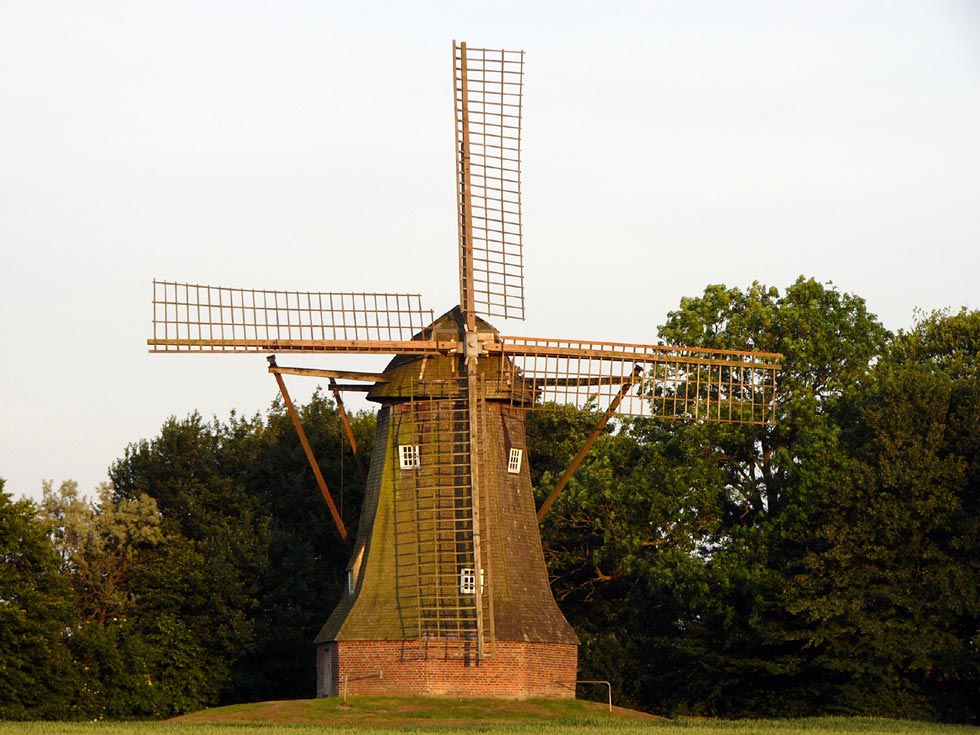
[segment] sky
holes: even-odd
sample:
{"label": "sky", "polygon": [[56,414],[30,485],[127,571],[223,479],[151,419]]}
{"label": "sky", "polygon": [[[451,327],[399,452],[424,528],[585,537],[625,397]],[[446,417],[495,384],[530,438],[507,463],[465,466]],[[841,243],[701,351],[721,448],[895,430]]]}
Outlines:
{"label": "sky", "polygon": [[[13,495],[39,498],[42,480],[75,480],[90,495],[129,444],[156,436],[167,417],[265,413],[278,392],[263,355],[165,355],[149,353],[152,278],[248,288],[418,292],[437,315],[457,303],[457,284],[451,43],[525,50],[523,213],[527,321],[494,321],[504,334],[651,343],[671,310],[712,283],[744,288],[755,281],[785,289],[802,274],[859,296],[890,330],[909,329],[918,310],[980,308],[980,4],[977,0],[778,2],[677,1],[291,2],[176,0],[165,2],[34,0],[0,3],[0,473]],[[282,356],[279,364],[380,370],[342,357]],[[306,401],[316,383],[293,377],[288,384],[295,400]]]}

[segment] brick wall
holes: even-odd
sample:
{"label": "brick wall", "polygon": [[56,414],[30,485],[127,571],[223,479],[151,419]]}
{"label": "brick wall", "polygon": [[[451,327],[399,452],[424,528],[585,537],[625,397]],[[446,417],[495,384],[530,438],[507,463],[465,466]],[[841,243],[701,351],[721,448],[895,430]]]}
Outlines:
{"label": "brick wall", "polygon": [[478,662],[473,651],[460,649],[456,643],[447,648],[435,643],[425,644],[414,641],[335,641],[318,645],[318,696],[342,696],[346,693],[352,695],[437,696],[524,698],[574,698],[577,669],[577,645],[542,643],[496,642],[491,655]]}

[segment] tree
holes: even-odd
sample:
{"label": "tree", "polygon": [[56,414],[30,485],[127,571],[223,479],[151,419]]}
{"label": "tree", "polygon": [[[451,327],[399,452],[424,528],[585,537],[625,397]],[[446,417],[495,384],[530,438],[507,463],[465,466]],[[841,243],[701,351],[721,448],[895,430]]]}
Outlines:
{"label": "tree", "polygon": [[680,310],[671,313],[661,333],[668,341],[731,349],[755,348],[783,354],[774,426],[758,427],[703,425],[677,427],[685,442],[693,441],[701,458],[686,455],[695,486],[714,496],[702,512],[717,519],[717,526],[702,537],[709,596],[692,599],[694,615],[684,623],[695,660],[701,662],[709,712],[751,714],[804,713],[825,707],[828,695],[810,665],[801,636],[805,623],[787,607],[785,594],[814,540],[813,512],[832,497],[849,462],[841,449],[837,409],[845,393],[864,379],[890,336],[860,298],[801,277],[780,296],[777,290],[755,284],[746,292],[710,286],[701,299],[683,299]]}
{"label": "tree", "polygon": [[41,509],[61,561],[61,574],[72,590],[78,617],[70,626],[69,644],[77,669],[83,673],[83,694],[73,706],[76,713],[87,718],[119,718],[170,714],[174,684],[180,681],[168,675],[163,661],[177,649],[173,641],[156,641],[152,630],[160,620],[142,610],[141,592],[146,582],[143,565],[146,553],[164,543],[156,502],[145,494],[132,499],[115,498],[111,484],[100,485],[96,502],[79,496],[77,483],[68,480],[55,490],[52,482],[44,482]]}
{"label": "tree", "polygon": [[[254,622],[256,643],[235,669],[236,698],[245,700],[313,697],[316,678],[313,640],[342,594],[349,551],[337,532],[284,406],[277,398],[260,430],[248,431],[241,421],[231,421],[227,442],[229,467],[237,467],[242,486],[256,499],[258,510],[268,521],[267,572],[260,578]],[[337,406],[317,390],[307,405],[296,407],[323,474],[351,534],[355,528],[364,488],[348,444]],[[368,466],[374,435],[375,415],[364,412],[351,417],[364,465]]]}
{"label": "tree", "polygon": [[186,665],[172,661],[174,677],[169,680],[174,698],[166,706],[180,710],[219,703],[223,693],[232,687],[232,669],[254,643],[253,615],[256,610],[256,590],[267,563],[268,521],[256,512],[256,501],[228,471],[224,461],[224,435],[218,421],[207,424],[196,413],[184,420],[168,419],[157,438],[132,445],[110,469],[115,501],[128,502],[146,495],[153,498],[160,512],[160,527],[164,542],[146,551],[141,567],[140,625],[144,627],[146,637],[167,646],[179,641],[187,658]]}
{"label": "tree", "polygon": [[[266,418],[231,415],[227,422],[205,422],[196,414],[182,421],[170,418],[156,438],[131,445],[110,471],[117,501],[131,501],[146,493],[158,503],[164,542],[147,552],[142,567],[141,620],[161,621],[160,640],[174,638],[183,646],[189,663],[168,680],[187,683],[174,698],[180,708],[210,704],[312,696],[315,682],[313,639],[340,596],[348,554],[333,525],[283,404],[276,400]],[[363,491],[354,460],[342,460],[346,440],[337,406],[317,392],[307,405],[297,407],[329,487],[335,493],[349,528],[354,528]],[[375,419],[370,413],[352,417],[362,451],[370,452]]]}
{"label": "tree", "polygon": [[727,468],[733,513],[750,525],[763,518],[794,512],[787,505],[798,505],[810,483],[823,489],[837,470],[835,459],[837,453],[833,410],[845,392],[864,380],[870,365],[882,352],[890,336],[874,315],[868,312],[863,299],[801,277],[780,296],[777,289],[755,283],[745,292],[720,286],[709,286],[702,297],[682,299],[680,309],[669,314],[660,336],[670,343],[725,349],[755,349],[783,354],[782,369],[778,378],[777,420],[774,425],[756,428],[710,425],[704,435]]}
{"label": "tree", "polygon": [[975,721],[980,715],[980,657],[977,650],[980,619],[980,313],[963,311],[955,315],[940,311],[921,319],[912,331],[898,334],[860,391],[853,393],[846,423],[846,439],[854,466],[822,513],[818,544],[807,556],[795,607],[811,624],[808,645],[834,680],[840,709],[900,716]]}
{"label": "tree", "polygon": [[[618,433],[601,438],[577,482],[558,502],[554,521],[590,518],[592,524],[565,559],[588,558],[591,567],[603,570],[581,594],[562,585],[567,572],[558,577],[558,595],[566,595],[566,606],[580,600],[571,617],[583,640],[582,658],[594,677],[606,678],[618,659],[628,700],[654,710],[743,715],[790,714],[817,711],[825,702],[826,690],[816,686],[801,630],[807,623],[787,607],[785,592],[814,541],[812,513],[834,490],[848,463],[841,451],[836,409],[846,390],[864,380],[870,365],[883,349],[889,335],[859,298],[801,277],[783,293],[756,283],[746,291],[710,285],[700,298],[685,298],[660,330],[664,342],[722,349],[757,349],[784,354],[775,426],[744,426],[639,420],[623,423]],[[578,563],[583,576],[589,567]]]}
{"label": "tree", "polygon": [[75,618],[70,590],[59,573],[59,559],[50,539],[48,526],[39,519],[34,504],[26,500],[15,501],[4,490],[4,481],[0,478],[0,719],[63,718],[71,716],[70,703],[78,684],[67,647],[66,631]]}
{"label": "tree", "polygon": [[74,589],[79,610],[83,618],[104,626],[111,619],[125,618],[135,610],[137,592],[131,578],[143,550],[161,544],[160,518],[155,501],[145,494],[133,499],[113,499],[113,487],[106,482],[98,488],[98,503],[89,503],[78,494],[77,483],[69,480],[62,483],[56,492],[51,481],[43,482],[42,515],[53,529],[54,544],[62,560],[62,571]]}

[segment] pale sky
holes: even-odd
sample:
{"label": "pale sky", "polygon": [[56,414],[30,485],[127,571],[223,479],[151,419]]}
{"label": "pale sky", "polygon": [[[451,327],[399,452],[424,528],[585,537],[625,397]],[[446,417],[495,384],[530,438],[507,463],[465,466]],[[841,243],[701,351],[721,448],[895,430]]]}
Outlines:
{"label": "pale sky", "polygon": [[[528,321],[494,322],[506,334],[653,343],[668,312],[712,282],[745,288],[755,280],[784,289],[802,274],[861,296],[890,330],[911,327],[915,309],[980,307],[980,3],[975,0],[773,2],[283,2],[0,1],[0,470],[13,494],[39,497],[42,479],[75,479],[90,494],[129,443],[156,436],[168,416],[264,412],[278,392],[262,355],[152,355],[147,352],[152,278],[251,288],[418,292],[438,316],[457,300],[451,41],[526,50],[523,195]],[[282,356],[279,364],[347,368],[350,359]],[[293,397],[304,402],[315,384],[292,378]]]}

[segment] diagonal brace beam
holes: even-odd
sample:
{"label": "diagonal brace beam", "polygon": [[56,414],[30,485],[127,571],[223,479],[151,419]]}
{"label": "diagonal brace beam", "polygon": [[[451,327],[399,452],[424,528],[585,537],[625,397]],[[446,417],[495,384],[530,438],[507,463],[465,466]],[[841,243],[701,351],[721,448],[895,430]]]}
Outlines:
{"label": "diagonal brace beam", "polygon": [[350,546],[352,542],[326,484],[301,423],[297,412],[287,390],[283,379],[278,370],[275,355],[270,355],[267,359],[269,363],[269,372],[274,374],[289,414],[322,494],[327,503],[330,512],[341,538]]}
{"label": "diagonal brace beam", "polygon": [[[559,481],[549,494],[537,512],[537,522],[541,522],[548,512],[560,493],[568,483],[575,472],[579,467],[609,421],[615,414],[620,404],[629,391],[636,383],[631,381],[623,384],[619,392],[613,399],[588,438]],[[637,375],[637,368],[633,371]]]}

